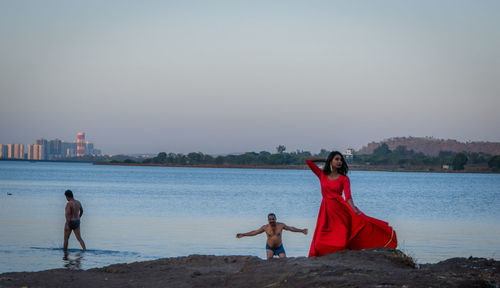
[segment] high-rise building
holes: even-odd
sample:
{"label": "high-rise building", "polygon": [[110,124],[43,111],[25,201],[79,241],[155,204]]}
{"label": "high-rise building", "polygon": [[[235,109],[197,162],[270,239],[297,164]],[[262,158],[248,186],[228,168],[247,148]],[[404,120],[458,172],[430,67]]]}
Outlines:
{"label": "high-rise building", "polygon": [[[44,139],[45,138],[41,138],[37,140],[36,139],[36,144],[40,146],[38,146],[37,155],[38,155],[36,160],[47,160],[48,152],[48,140]],[[35,159],[35,156],[34,157]]]}
{"label": "high-rise building", "polygon": [[30,160],[34,160],[33,155],[33,144],[28,144],[27,147],[27,159]]}
{"label": "high-rise building", "polygon": [[39,150],[41,146],[42,145],[37,144],[33,144],[33,160],[42,160],[40,159],[39,158]]}
{"label": "high-rise building", "polygon": [[94,147],[93,143],[91,143],[88,141],[86,141],[85,146],[85,154],[89,155],[89,154],[91,155],[95,154],[94,151]]}
{"label": "high-rise building", "polygon": [[76,156],[77,148],[77,143],[75,142],[66,142],[62,141],[61,144],[61,151],[64,157],[72,157]]}
{"label": "high-rise building", "polygon": [[77,157],[82,156],[85,154],[85,133],[81,132],[80,132],[78,133],[77,134]]}
{"label": "high-rise building", "polygon": [[24,153],[23,144],[13,144],[13,151],[14,149],[13,157],[11,158],[16,159],[23,159],[24,157]]}
{"label": "high-rise building", "polygon": [[13,146],[13,153],[12,158],[15,159],[20,158],[18,157],[19,155],[19,148],[18,144],[12,144]]}
{"label": "high-rise building", "polygon": [[8,150],[7,145],[0,144],[0,158],[7,158],[8,154]]}
{"label": "high-rise building", "polygon": [[7,158],[12,159],[14,154],[14,149],[13,144],[7,144],[8,153]]}
{"label": "high-rise building", "polygon": [[36,139],[36,144],[41,146],[38,149],[38,159],[36,160],[47,160],[48,152],[49,149],[48,144],[48,140],[44,139],[45,138],[41,138],[37,140]]}
{"label": "high-rise building", "polygon": [[49,142],[49,154],[48,159],[57,158],[63,157],[62,149],[61,145],[62,141],[56,138],[50,141]]}
{"label": "high-rise building", "polygon": [[38,160],[46,160],[46,156],[45,149],[44,145],[42,145],[38,144]]}

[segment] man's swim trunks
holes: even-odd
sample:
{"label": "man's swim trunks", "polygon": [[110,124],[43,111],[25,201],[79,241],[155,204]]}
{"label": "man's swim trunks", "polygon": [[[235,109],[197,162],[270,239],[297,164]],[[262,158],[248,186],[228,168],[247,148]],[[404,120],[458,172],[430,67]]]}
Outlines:
{"label": "man's swim trunks", "polygon": [[271,248],[266,242],[266,249],[269,250],[273,251],[274,255],[278,255],[282,253],[285,254],[286,254],[284,248],[282,244],[279,248],[275,249]]}
{"label": "man's swim trunks", "polygon": [[80,220],[71,220],[68,224],[69,228],[72,230],[77,229],[80,225]]}

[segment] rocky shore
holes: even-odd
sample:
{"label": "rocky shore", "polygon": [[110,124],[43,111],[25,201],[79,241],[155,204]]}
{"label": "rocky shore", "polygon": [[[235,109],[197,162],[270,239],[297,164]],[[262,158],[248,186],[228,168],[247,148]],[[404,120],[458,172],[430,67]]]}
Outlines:
{"label": "rocky shore", "polygon": [[193,255],[185,257],[167,258],[144,262],[137,262],[129,264],[118,264],[83,271],[79,270],[56,269],[37,272],[20,272],[0,274],[0,287],[269,287],[440,287],[500,287],[500,261],[482,258],[453,258],[434,264],[415,265],[411,258],[400,251],[386,248],[377,248],[358,251],[343,251],[318,258],[308,258],[304,257],[281,259],[275,259],[268,261],[252,256],[221,256]]}

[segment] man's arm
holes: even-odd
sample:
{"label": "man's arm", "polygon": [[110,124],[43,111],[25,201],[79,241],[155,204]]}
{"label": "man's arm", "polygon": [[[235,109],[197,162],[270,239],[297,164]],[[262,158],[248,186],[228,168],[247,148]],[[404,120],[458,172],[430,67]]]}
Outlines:
{"label": "man's arm", "polygon": [[80,208],[79,211],[80,209],[79,214],[80,212],[79,216],[80,218],[83,214],[83,208],[81,202],[78,201],[78,203]]}
{"label": "man's arm", "polygon": [[266,230],[264,229],[265,225],[263,226],[259,229],[245,233],[239,233],[235,236],[238,238],[241,238],[245,236],[254,236],[262,233]]}
{"label": "man's arm", "polygon": [[285,223],[283,229],[289,231],[295,232],[299,232],[304,234],[307,235],[308,231],[308,229],[299,229],[292,226],[287,226]]}
{"label": "man's arm", "polygon": [[71,219],[71,207],[69,202],[68,202],[65,209],[65,213],[66,223],[69,223]]}

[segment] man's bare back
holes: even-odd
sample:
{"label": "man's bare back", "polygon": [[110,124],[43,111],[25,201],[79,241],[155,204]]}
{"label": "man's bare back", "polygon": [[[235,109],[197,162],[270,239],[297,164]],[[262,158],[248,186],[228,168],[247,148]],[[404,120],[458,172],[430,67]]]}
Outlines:
{"label": "man's bare back", "polygon": [[264,225],[259,229],[250,232],[244,233],[239,233],[235,236],[238,238],[241,238],[245,236],[254,236],[264,232],[266,232],[267,237],[266,248],[267,259],[270,259],[277,255],[281,258],[287,257],[282,244],[282,231],[285,230],[307,234],[308,230],[306,229],[299,229],[291,226],[287,226],[285,223],[276,222],[276,217],[272,212],[268,216],[268,220],[269,224]]}
{"label": "man's bare back", "polygon": [[77,200],[73,199],[69,201],[68,202],[66,206],[67,220],[71,221],[74,220],[79,220],[80,218],[80,211],[82,207],[80,202]]}

